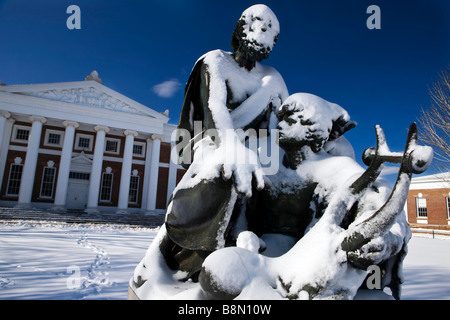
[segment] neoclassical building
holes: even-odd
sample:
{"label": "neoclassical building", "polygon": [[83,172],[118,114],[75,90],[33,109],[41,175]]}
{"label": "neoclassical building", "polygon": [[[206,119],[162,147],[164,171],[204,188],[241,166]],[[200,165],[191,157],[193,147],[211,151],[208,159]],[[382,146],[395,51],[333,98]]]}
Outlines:
{"label": "neoclassical building", "polygon": [[57,210],[141,211],[157,213],[164,212],[170,195],[185,171],[171,160],[171,135],[176,126],[168,123],[168,112],[159,113],[103,85],[95,70],[85,81],[41,84],[0,86],[0,205],[6,206],[51,208]]}

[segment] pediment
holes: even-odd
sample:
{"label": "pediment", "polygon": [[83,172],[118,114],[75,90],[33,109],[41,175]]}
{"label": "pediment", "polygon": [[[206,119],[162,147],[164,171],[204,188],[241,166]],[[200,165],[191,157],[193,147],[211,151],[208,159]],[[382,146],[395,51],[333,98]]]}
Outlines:
{"label": "pediment", "polygon": [[74,89],[53,90],[38,92],[21,93],[26,95],[57,101],[72,103],[92,107],[116,111],[135,114],[144,114],[135,108],[105,93],[99,91],[94,88],[76,88]]}
{"label": "pediment", "polygon": [[83,106],[125,113],[152,117],[166,122],[168,118],[167,116],[149,108],[99,83],[95,81],[81,81],[77,82],[71,82],[48,84],[25,85],[9,86],[2,87],[2,90],[17,94],[44,99],[48,100],[68,103]]}
{"label": "pediment", "polygon": [[72,158],[71,162],[72,166],[91,166],[93,162],[92,160],[88,158],[84,152],[83,150],[80,154]]}

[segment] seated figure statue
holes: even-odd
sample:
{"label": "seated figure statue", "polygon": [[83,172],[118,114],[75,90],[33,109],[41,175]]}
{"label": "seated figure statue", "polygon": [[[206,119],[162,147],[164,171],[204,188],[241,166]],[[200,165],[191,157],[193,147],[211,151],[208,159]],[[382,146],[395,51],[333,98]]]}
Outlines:
{"label": "seated figure statue", "polygon": [[[278,114],[280,135],[279,144],[283,150],[280,154],[282,165],[275,176],[265,176],[265,188],[254,193],[244,210],[247,231],[241,232],[237,238],[236,245],[214,251],[205,257],[198,283],[186,280],[187,272],[168,267],[160,245],[168,237],[164,224],[144,258],[138,266],[130,283],[133,292],[143,299],[185,298],[194,299],[226,299],[239,297],[245,299],[283,299],[326,298],[347,299],[356,297],[359,289],[364,287],[369,266],[378,266],[382,271],[381,288],[390,287],[393,297],[400,298],[402,260],[406,254],[410,231],[403,210],[412,173],[422,173],[428,166],[433,155],[429,148],[416,146],[416,126],[412,124],[404,154],[390,152],[381,127],[376,127],[377,149],[368,149],[363,156],[369,167],[366,171],[355,161],[352,147],[342,134],[355,126],[344,109],[311,94],[294,94],[285,101]],[[393,191],[387,182],[378,178],[384,162],[401,163],[399,177]]]}
{"label": "seated figure statue", "polygon": [[[231,232],[237,214],[255,189],[264,187],[263,171],[258,161],[256,152],[248,148],[242,138],[235,133],[237,129],[246,130],[275,129],[277,122],[276,115],[281,104],[288,95],[284,81],[275,69],[258,63],[268,57],[278,37],[280,27],[277,18],[266,5],[256,5],[245,10],[236,24],[231,43],[233,53],[216,50],[207,53],[198,60],[194,67],[187,84],[177,132],[178,146],[182,146],[181,153],[182,163],[188,170],[173,193],[167,211],[165,225],[168,234],[161,243],[161,250],[169,267],[187,272],[186,277],[196,280],[204,258],[213,251],[236,241]],[[248,155],[250,161],[239,163],[238,157],[244,154]]]}
{"label": "seated figure statue", "polygon": [[[289,96],[282,77],[275,69],[259,64],[272,50],[279,33],[279,23],[272,11],[264,5],[257,5],[245,10],[238,22],[232,37],[233,54],[216,49],[202,56],[195,65],[187,84],[177,132],[177,139],[181,160],[187,171],[173,193],[167,209],[165,221],[129,282],[129,298],[150,299],[218,299],[239,297],[248,299],[269,298],[353,298],[364,282],[368,267],[374,265],[383,270],[382,286],[389,286],[397,299],[400,294],[400,271],[410,233],[402,211],[412,173],[422,173],[430,163],[431,152],[416,145],[416,128],[412,124],[404,154],[390,153],[381,128],[376,127],[377,147],[364,153],[365,163],[369,166],[366,171],[355,161],[353,149],[342,134],[356,126],[343,108],[313,95],[300,93]],[[238,131],[278,128],[280,141],[271,154],[279,154],[279,170],[274,175],[265,175],[258,151],[248,147],[249,140]],[[393,191],[384,180],[378,178],[383,162],[401,163],[399,177]],[[246,154],[246,163],[235,160]],[[270,139],[263,135],[258,140]]]}

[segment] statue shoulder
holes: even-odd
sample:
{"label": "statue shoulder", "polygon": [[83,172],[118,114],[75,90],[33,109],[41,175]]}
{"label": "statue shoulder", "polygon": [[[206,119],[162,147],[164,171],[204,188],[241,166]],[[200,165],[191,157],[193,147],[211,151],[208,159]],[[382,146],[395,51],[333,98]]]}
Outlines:
{"label": "statue shoulder", "polygon": [[289,93],[286,85],[284,80],[282,76],[278,71],[278,70],[273,67],[260,64],[257,66],[261,69],[265,79],[265,82],[271,84],[272,88],[279,92],[282,102],[289,97]]}
{"label": "statue shoulder", "polygon": [[268,75],[274,77],[278,79],[283,79],[281,75],[278,71],[278,70],[271,66],[267,66],[265,65],[259,64],[259,66],[264,74],[267,76]]}
{"label": "statue shoulder", "polygon": [[220,65],[224,62],[229,61],[234,61],[232,57],[231,56],[232,53],[218,49],[216,50],[212,50],[205,54],[201,57],[198,59],[204,61],[204,63],[210,66],[215,66]]}

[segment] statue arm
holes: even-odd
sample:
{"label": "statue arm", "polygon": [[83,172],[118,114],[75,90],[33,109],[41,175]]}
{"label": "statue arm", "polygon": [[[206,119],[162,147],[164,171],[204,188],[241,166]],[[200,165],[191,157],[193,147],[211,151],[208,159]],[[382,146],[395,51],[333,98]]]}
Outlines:
{"label": "statue arm", "polygon": [[[240,104],[236,109],[230,113],[236,128],[243,128],[251,122],[255,118],[254,115],[259,116],[258,115],[269,112],[275,119],[279,109],[284,101],[289,96],[287,88],[283,79],[279,73],[273,68],[266,67],[267,73],[262,80],[261,87],[257,90],[249,97]],[[269,125],[269,128],[276,128],[276,123],[273,126]],[[250,117],[248,116],[250,111],[251,113]]]}
{"label": "statue arm", "polygon": [[[217,65],[204,63],[198,68],[197,83],[195,95],[194,108],[190,109],[192,120],[201,119],[196,115],[201,114],[202,126],[202,130],[206,130],[202,136],[208,135],[210,133],[214,134],[214,141],[216,145],[216,157],[223,157],[221,169],[222,177],[226,180],[233,178],[238,191],[249,196],[251,195],[253,177],[255,178],[256,184],[260,190],[264,187],[263,171],[257,160],[257,155],[254,151],[247,149],[236,133],[234,123],[227,106],[228,96],[228,89],[226,81],[221,73],[217,69]],[[250,158],[244,163],[236,163],[238,157],[229,156],[233,153],[235,155],[241,155],[246,154]]]}

